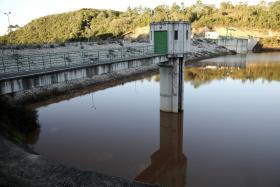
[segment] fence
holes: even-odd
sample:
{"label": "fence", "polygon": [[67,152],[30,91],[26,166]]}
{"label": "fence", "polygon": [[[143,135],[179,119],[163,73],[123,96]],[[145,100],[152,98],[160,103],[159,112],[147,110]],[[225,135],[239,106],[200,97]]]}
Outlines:
{"label": "fence", "polygon": [[0,69],[0,74],[23,72],[35,71],[40,70],[47,70],[64,67],[69,67],[77,65],[82,65],[98,63],[102,63],[119,60],[123,60],[142,57],[149,56],[154,54],[154,47],[151,45],[144,46],[138,46],[128,47],[114,48],[103,50],[95,50],[97,51],[89,50],[84,50],[68,52],[54,53],[42,54],[24,55],[16,54],[8,55],[4,55],[0,56],[0,60],[1,64]]}

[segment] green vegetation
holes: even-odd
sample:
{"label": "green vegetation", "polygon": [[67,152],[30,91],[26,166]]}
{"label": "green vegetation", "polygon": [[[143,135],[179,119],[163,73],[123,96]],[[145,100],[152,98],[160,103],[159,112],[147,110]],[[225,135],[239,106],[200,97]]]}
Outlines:
{"label": "green vegetation", "polygon": [[213,26],[217,26],[232,27],[252,29],[267,29],[280,30],[280,1],[276,1],[272,3],[267,6],[266,5],[265,1],[260,1],[258,5],[250,6],[246,3],[242,2],[235,6],[229,2],[222,2],[219,9],[214,8],[213,6],[206,5],[200,4],[200,11],[197,12],[197,17],[194,23],[194,27],[205,26],[211,27]]}
{"label": "green vegetation", "polygon": [[62,43],[68,41],[84,40],[88,38],[95,38],[106,39],[110,37],[117,37],[128,31],[140,26],[148,25],[150,21],[146,19],[148,9],[142,10],[145,12],[141,13],[135,9],[129,9],[125,12],[121,12],[109,10],[83,9],[77,11],[54,15],[47,16],[36,19],[32,21],[24,27],[20,28],[16,31],[12,32],[5,36],[0,38],[0,43],[17,44],[51,43]]}
{"label": "green vegetation", "polygon": [[5,36],[0,37],[0,43],[5,44],[23,44],[46,43],[61,43],[69,41],[84,40],[89,38],[102,39],[120,37],[124,34],[133,30],[139,27],[147,26],[151,21],[179,20],[192,22],[195,28],[207,26],[209,28],[216,26],[244,28],[249,29],[263,29],[280,30],[280,0],[276,1],[267,5],[262,0],[258,5],[250,6],[245,3],[241,3],[234,5],[229,2],[222,2],[219,9],[211,5],[207,5],[198,0],[195,4],[189,7],[185,7],[184,2],[179,5],[175,3],[170,7],[163,5],[158,6],[153,10],[141,7],[135,8],[129,8],[124,12],[108,10],[84,9],[72,12],[47,16],[39,18]]}
{"label": "green vegetation", "polygon": [[25,143],[29,143],[32,144],[36,142],[36,138],[38,137],[39,129],[39,125],[37,121],[37,113],[36,111],[31,109],[24,106],[12,104],[8,102],[6,98],[0,97],[0,135],[4,136],[16,143],[24,145]]}

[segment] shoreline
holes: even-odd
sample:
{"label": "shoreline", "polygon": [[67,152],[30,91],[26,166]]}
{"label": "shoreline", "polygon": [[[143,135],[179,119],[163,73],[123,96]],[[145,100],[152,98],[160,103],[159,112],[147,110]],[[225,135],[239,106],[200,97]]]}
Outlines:
{"label": "shoreline", "polygon": [[254,48],[252,52],[255,53],[259,53],[274,52],[280,52],[280,47],[263,47],[257,44],[255,48]]}
{"label": "shoreline", "polygon": [[259,52],[280,52],[280,48],[263,48],[259,50],[261,51]]}

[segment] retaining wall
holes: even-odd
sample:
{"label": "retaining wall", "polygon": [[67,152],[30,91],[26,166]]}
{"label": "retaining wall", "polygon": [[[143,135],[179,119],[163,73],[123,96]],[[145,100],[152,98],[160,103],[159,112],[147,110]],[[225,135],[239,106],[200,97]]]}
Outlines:
{"label": "retaining wall", "polygon": [[123,61],[119,61],[107,63],[97,64],[64,69],[60,70],[56,70],[51,72],[44,72],[28,75],[15,77],[5,78],[0,80],[0,86],[1,90],[0,94],[4,95],[5,94],[9,94],[21,91],[28,90],[39,87],[43,87],[51,84],[66,83],[72,80],[75,80],[89,78],[93,78],[94,76],[116,72],[122,70],[131,68],[135,68],[144,66],[148,66],[152,64],[157,64],[161,62],[165,62],[168,61],[167,57],[163,55],[164,56],[155,56],[142,58],[134,59]]}
{"label": "retaining wall", "polygon": [[248,39],[220,39],[219,38],[218,43],[219,46],[223,46],[230,50],[232,50],[239,54],[246,54],[248,51]]}

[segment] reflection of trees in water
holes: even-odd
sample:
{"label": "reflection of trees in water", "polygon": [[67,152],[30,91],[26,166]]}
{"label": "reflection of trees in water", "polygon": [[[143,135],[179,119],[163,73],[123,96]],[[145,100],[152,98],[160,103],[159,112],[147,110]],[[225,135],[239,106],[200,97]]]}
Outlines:
{"label": "reflection of trees in water", "polygon": [[187,81],[190,81],[191,83],[194,87],[198,87],[201,85],[209,83],[214,80],[222,80],[227,78],[238,79],[244,81],[244,82],[248,80],[250,81],[254,81],[258,79],[261,79],[269,81],[280,81],[280,63],[273,63],[265,64],[255,63],[257,64],[252,63],[245,68],[231,67],[222,67],[213,69],[209,69],[201,67],[197,67],[187,68],[185,70],[185,78],[183,78]]}
{"label": "reflection of trees in water", "polygon": [[169,187],[182,187],[186,185],[186,176],[187,160],[182,150],[183,138],[183,113],[172,113],[160,112],[160,148],[155,152],[151,155],[151,164],[136,177],[135,180],[144,182],[148,183],[159,184]]}

